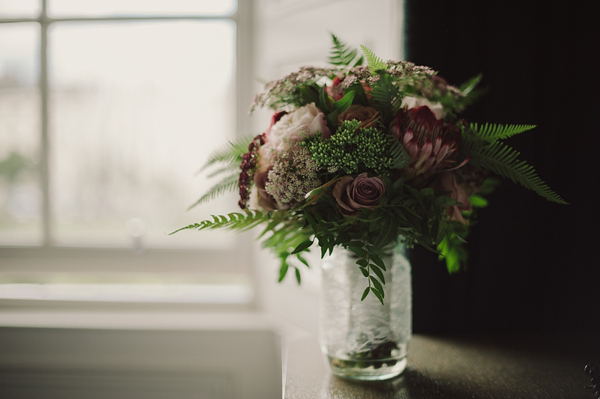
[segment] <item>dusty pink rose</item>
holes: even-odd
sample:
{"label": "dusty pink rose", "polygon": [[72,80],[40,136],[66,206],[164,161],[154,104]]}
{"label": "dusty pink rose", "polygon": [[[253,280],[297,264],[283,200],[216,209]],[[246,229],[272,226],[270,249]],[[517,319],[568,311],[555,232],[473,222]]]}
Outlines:
{"label": "dusty pink rose", "polygon": [[381,198],[385,191],[385,186],[382,180],[377,177],[373,177],[369,178],[365,172],[354,178],[348,176],[342,177],[336,184],[333,191],[334,196],[343,213],[350,214],[355,214],[362,208],[373,208],[378,205]]}

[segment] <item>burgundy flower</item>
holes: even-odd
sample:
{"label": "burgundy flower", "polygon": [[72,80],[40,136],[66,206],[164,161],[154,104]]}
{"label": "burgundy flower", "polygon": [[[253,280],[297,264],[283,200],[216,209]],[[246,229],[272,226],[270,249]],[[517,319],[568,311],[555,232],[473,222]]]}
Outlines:
{"label": "burgundy flower", "polygon": [[378,205],[381,198],[385,191],[385,186],[382,180],[377,177],[373,177],[369,178],[365,172],[354,178],[348,176],[342,177],[336,184],[333,191],[334,196],[343,213],[348,214],[355,214],[362,208],[373,208]]}
{"label": "burgundy flower", "polygon": [[326,87],[327,92],[329,96],[331,96],[334,100],[335,101],[339,101],[344,95],[345,94],[344,89],[341,85],[342,80],[345,78],[341,78],[336,76],[333,80],[332,85]]}
{"label": "burgundy flower", "polygon": [[442,119],[437,119],[434,113],[426,105],[417,108],[407,109],[401,109],[396,116],[390,132],[401,142],[411,159],[410,165],[401,172],[406,181],[416,180],[416,186],[420,182],[425,181],[435,173],[441,172],[458,168],[464,165],[468,159],[457,165],[458,144],[460,139],[460,126],[444,123]]}
{"label": "burgundy flower", "polygon": [[240,198],[238,204],[242,209],[246,209],[250,196],[250,191],[255,172],[258,165],[258,153],[260,146],[264,144],[265,140],[265,134],[261,134],[256,136],[248,146],[248,152],[243,155],[241,164],[240,165],[241,172],[238,181],[238,186]]}

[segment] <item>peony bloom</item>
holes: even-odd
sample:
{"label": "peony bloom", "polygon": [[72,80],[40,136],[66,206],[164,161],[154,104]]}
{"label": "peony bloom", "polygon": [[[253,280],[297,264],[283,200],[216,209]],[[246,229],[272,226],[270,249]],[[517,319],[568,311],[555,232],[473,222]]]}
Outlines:
{"label": "peony bloom", "polygon": [[280,152],[288,150],[291,144],[300,141],[306,137],[319,133],[324,137],[329,137],[331,133],[325,121],[325,115],[312,103],[299,108],[290,113],[281,116],[276,123],[271,126],[266,136],[266,144],[261,147],[261,156],[270,159],[275,155],[271,152]]}
{"label": "peony bloom", "polygon": [[376,177],[369,178],[365,172],[354,178],[347,176],[343,177],[334,185],[333,195],[344,214],[355,214],[362,208],[373,208],[378,205],[381,198],[385,191],[385,186],[383,182],[380,178]]}
{"label": "peony bloom", "polygon": [[458,127],[448,124],[444,124],[443,120],[437,118],[427,105],[410,109],[401,109],[398,113],[391,128],[391,132],[403,145],[411,159],[409,166],[401,171],[407,181],[417,180],[417,185],[437,173],[458,168],[464,165],[468,159],[457,165],[456,160],[460,135]]}
{"label": "peony bloom", "polygon": [[350,106],[347,110],[342,113],[338,115],[338,123],[342,124],[341,123],[345,120],[356,120],[361,121],[360,128],[376,127],[378,120],[380,115],[378,111],[372,107],[366,107],[359,105],[354,104]]}

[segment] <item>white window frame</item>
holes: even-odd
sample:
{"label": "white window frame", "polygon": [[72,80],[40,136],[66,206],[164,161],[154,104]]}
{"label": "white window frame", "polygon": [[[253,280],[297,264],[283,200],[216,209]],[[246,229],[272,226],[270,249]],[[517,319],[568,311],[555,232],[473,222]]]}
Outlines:
{"label": "white window frame", "polygon": [[255,278],[250,261],[251,244],[248,236],[236,236],[235,251],[203,249],[172,249],[150,248],[141,252],[126,248],[88,247],[73,247],[57,245],[53,239],[53,226],[50,185],[49,160],[50,153],[49,122],[50,83],[48,79],[48,29],[51,24],[64,22],[149,21],[174,21],[178,20],[199,21],[233,21],[236,26],[236,134],[241,136],[250,133],[247,111],[252,98],[253,61],[252,0],[238,0],[235,14],[224,16],[198,15],[151,15],[84,17],[49,17],[47,11],[47,0],[41,0],[41,11],[37,17],[25,18],[0,18],[0,25],[19,23],[37,23],[40,27],[39,58],[40,128],[40,183],[42,195],[42,222],[43,244],[34,246],[14,246],[0,245],[0,274],[13,273],[32,275],[55,273],[88,273],[92,272],[111,273],[166,273],[185,274],[222,273],[246,274],[255,287]]}

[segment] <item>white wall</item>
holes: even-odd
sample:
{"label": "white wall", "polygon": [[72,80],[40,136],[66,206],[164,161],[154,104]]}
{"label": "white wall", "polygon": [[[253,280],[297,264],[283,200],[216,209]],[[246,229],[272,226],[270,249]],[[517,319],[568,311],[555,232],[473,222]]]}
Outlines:
{"label": "white wall", "polygon": [[[256,0],[255,6],[254,35],[255,39],[254,70],[256,75],[255,92],[261,92],[265,82],[280,78],[300,66],[326,63],[331,47],[330,32],[352,46],[357,47],[362,44],[370,48],[383,59],[401,59],[403,54],[402,42],[403,0]],[[278,270],[277,262],[270,253],[261,250],[254,253],[254,260],[259,288],[259,305],[266,311],[295,324],[311,333],[317,334],[318,322],[319,256],[313,256],[312,270],[305,270],[303,287],[298,288],[292,272],[282,284],[277,284]],[[253,118],[254,131],[258,133],[265,130],[272,114],[271,110],[259,110]]]}

